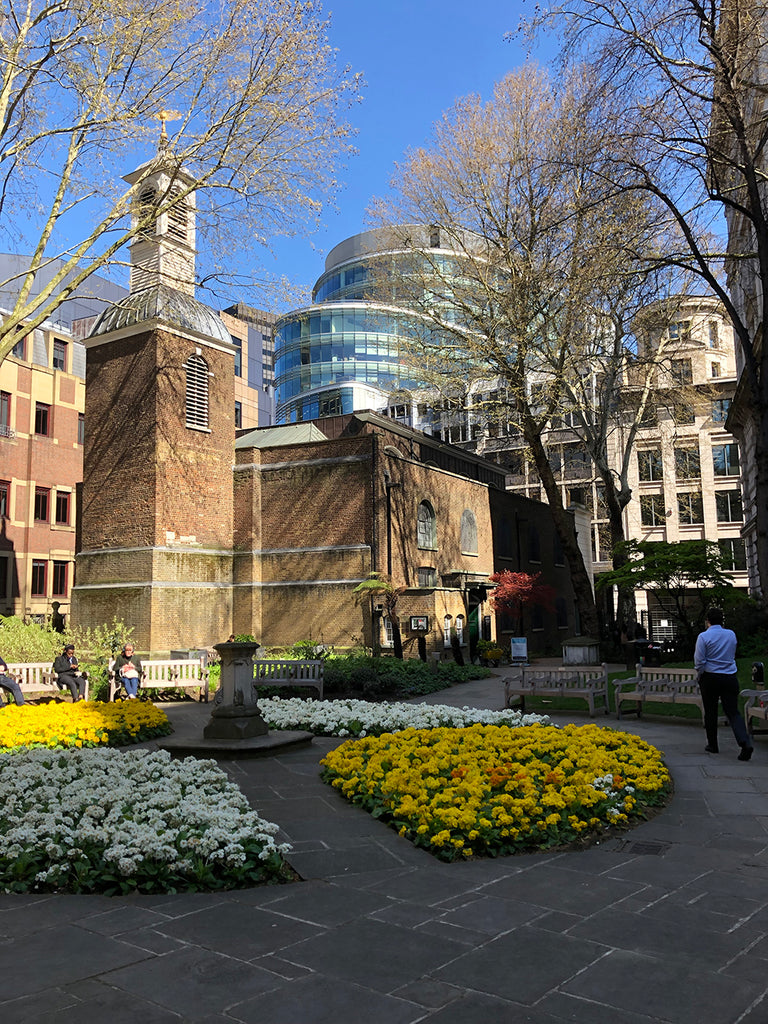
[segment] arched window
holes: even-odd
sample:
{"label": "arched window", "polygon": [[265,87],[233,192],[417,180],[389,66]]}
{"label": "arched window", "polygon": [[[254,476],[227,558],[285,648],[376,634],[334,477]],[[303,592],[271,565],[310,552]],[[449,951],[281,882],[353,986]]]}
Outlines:
{"label": "arched window", "polygon": [[478,550],[478,539],[476,518],[472,511],[466,509],[462,514],[461,523],[460,544],[462,553],[477,554]]}
{"label": "arched window", "polygon": [[456,618],[455,627],[457,637],[460,645],[464,645],[464,616],[459,614]]}
{"label": "arched window", "polygon": [[207,362],[199,355],[191,354],[186,363],[186,426],[192,428],[207,429],[209,421],[209,375]]}
{"label": "arched window", "polygon": [[384,615],[381,618],[383,633],[382,646],[385,647],[390,648],[394,646],[394,635],[392,621],[388,616]]}
{"label": "arched window", "polygon": [[436,549],[437,545],[436,540],[436,516],[433,508],[428,501],[422,501],[419,505],[418,509],[417,524],[417,543],[420,548]]}
{"label": "arched window", "polygon": [[446,614],[444,618],[443,629],[444,648],[451,648],[451,616]]}

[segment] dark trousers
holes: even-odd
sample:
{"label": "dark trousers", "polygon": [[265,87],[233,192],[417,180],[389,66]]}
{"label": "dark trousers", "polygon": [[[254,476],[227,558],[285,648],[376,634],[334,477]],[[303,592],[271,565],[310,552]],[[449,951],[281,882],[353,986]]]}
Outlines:
{"label": "dark trousers", "polygon": [[752,746],[744,720],[738,709],[739,684],[737,675],[705,672],[701,675],[700,684],[704,710],[704,723],[708,744],[717,751],[718,745],[717,721],[718,717],[718,702],[722,704],[723,711],[728,720],[736,740],[740,746]]}
{"label": "dark trousers", "polygon": [[84,697],[85,691],[85,679],[84,675],[76,676],[72,673],[67,672],[58,675],[58,684],[60,688],[67,687],[70,691],[72,696],[73,702]]}

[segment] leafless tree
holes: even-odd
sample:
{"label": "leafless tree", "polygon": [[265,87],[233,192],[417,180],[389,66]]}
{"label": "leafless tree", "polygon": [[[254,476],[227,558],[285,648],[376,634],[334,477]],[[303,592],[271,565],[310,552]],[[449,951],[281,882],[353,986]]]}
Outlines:
{"label": "leafless tree", "polygon": [[[358,94],[359,76],[339,67],[327,37],[328,25],[316,0],[223,0],[218,5],[201,0],[7,0],[0,15],[0,225],[13,251],[30,253],[19,277],[0,283],[0,291],[18,295],[0,328],[0,360],[23,335],[46,319],[95,272],[125,261],[125,245],[155,217],[197,191],[198,224],[211,229],[209,275],[217,279],[240,248],[268,250],[272,236],[292,233],[315,222],[324,200],[335,192],[339,159],[349,152],[351,131],[341,112]],[[142,188],[142,174],[129,187],[120,179],[128,161],[144,151],[146,175],[157,169],[153,151],[167,122],[171,129],[163,164],[184,170],[184,188],[173,181],[160,202],[131,224],[127,216]],[[40,270],[56,266],[49,283],[40,288]]]}

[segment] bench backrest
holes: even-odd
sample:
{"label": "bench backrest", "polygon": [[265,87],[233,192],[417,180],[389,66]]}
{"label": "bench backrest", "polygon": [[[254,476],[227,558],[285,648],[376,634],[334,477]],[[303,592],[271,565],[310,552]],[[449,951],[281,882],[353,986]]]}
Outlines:
{"label": "bench backrest", "polygon": [[[145,682],[166,682],[171,683],[175,680],[195,681],[204,679],[205,673],[202,657],[198,659],[158,659],[142,660],[142,666],[144,673]],[[113,672],[115,660],[110,658],[108,671]]]}
{"label": "bench backrest", "polygon": [[637,667],[637,674],[640,680],[644,682],[653,682],[659,680],[663,680],[672,685],[680,684],[697,683],[698,678],[698,674],[694,668],[678,668],[650,667],[639,665]]}
{"label": "bench backrest", "polygon": [[577,685],[581,683],[596,681],[604,681],[607,685],[607,667],[604,663],[602,666],[586,667],[554,666],[549,669],[533,666],[522,666],[522,678],[524,682],[534,682],[538,680],[569,685]]}
{"label": "bench backrest", "polygon": [[33,686],[38,685],[49,686],[53,675],[52,662],[39,662],[37,663],[8,663],[8,675],[16,679],[22,685]]}
{"label": "bench backrest", "polygon": [[318,681],[323,679],[324,671],[324,662],[320,660],[255,660],[254,665],[254,678],[263,683],[268,683],[272,681],[288,680],[292,681],[297,680]]}

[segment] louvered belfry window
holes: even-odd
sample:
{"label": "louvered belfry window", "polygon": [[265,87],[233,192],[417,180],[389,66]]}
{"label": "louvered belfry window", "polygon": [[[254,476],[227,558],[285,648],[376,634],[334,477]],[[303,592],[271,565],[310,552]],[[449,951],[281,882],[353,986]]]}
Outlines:
{"label": "louvered belfry window", "polygon": [[207,429],[209,424],[209,374],[207,362],[200,356],[196,354],[191,354],[186,363],[186,427]]}

